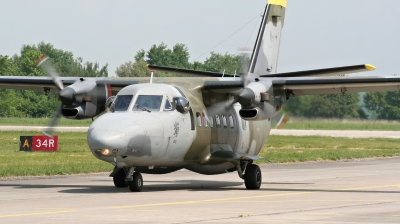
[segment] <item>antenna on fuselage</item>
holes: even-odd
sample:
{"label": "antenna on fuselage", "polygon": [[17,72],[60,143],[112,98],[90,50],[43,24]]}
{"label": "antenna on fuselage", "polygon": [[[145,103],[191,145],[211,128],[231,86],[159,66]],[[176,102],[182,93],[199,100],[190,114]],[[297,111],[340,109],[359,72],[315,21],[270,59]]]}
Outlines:
{"label": "antenna on fuselage", "polygon": [[150,84],[152,83],[153,79],[154,70],[151,70],[151,73]]}

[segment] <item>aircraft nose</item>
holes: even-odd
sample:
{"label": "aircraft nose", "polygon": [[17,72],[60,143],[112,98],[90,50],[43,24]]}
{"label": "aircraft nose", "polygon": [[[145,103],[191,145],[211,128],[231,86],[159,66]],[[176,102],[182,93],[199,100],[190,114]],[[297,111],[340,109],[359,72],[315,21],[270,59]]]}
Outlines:
{"label": "aircraft nose", "polygon": [[142,127],[138,125],[130,126],[129,130],[125,129],[118,129],[96,128],[91,130],[88,134],[88,140],[89,146],[91,150],[109,150],[114,152],[118,152],[120,154],[126,153],[129,141],[133,136],[144,135],[144,131]]}

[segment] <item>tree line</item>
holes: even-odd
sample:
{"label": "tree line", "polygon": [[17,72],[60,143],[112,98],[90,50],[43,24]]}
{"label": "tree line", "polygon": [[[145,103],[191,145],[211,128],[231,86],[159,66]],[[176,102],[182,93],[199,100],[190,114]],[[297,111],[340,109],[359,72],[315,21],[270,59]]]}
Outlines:
{"label": "tree line", "polygon": [[299,117],[314,118],[335,118],[358,119],[373,119],[396,120],[400,119],[400,92],[396,91],[382,91],[378,92],[354,93],[342,95],[343,94],[314,95],[293,97],[285,102],[284,110],[290,115]]}
{"label": "tree line", "polygon": [[[170,67],[189,69],[218,72],[223,72],[231,74],[240,73],[241,70],[243,57],[239,55],[227,54],[228,53],[223,54],[211,52],[209,57],[203,62],[195,61],[190,63],[190,55],[186,45],[179,43],[174,45],[171,50],[166,44],[162,43],[158,45],[152,45],[149,50],[146,51],[142,49],[135,54],[134,61],[129,61],[117,67],[116,72],[117,76],[122,77],[143,77],[150,76],[150,71],[146,68],[146,64]],[[153,75],[162,77],[165,76],[180,76],[178,75],[158,72]]]}
{"label": "tree line", "polygon": [[[297,96],[285,101],[284,111],[290,115],[311,118],[342,118],[365,119],[378,119],[397,120],[400,116],[400,92],[396,91],[382,92],[339,94]],[[204,62],[195,61],[191,62],[189,51],[185,44],[177,43],[171,49],[165,44],[153,45],[147,50],[141,49],[133,56],[133,60],[124,63],[117,67],[115,72],[118,77],[143,77],[150,76],[150,72],[147,68],[146,64],[198,70],[231,73],[229,74],[240,73],[248,60],[241,55],[225,54],[211,52]],[[86,62],[80,57],[75,57],[72,52],[61,50],[48,43],[42,42],[36,45],[23,45],[19,54],[11,56],[0,56],[0,75],[7,76],[45,76],[44,72],[36,65],[36,61],[41,55],[46,54],[51,58],[55,68],[61,76],[86,77],[108,77],[108,64],[101,66],[96,62]],[[50,117],[59,104],[56,94],[51,93],[47,96],[42,92],[0,89],[0,117]],[[180,76],[156,71],[155,76]]]}
{"label": "tree line", "polygon": [[[55,68],[61,76],[86,77],[108,77],[108,65],[101,66],[96,62],[83,61],[82,57],[74,57],[73,53],[59,49],[48,43],[42,42],[36,45],[23,45],[19,54],[11,56],[7,56],[0,55],[0,75],[5,76],[46,76],[43,70],[36,65],[36,60],[44,54],[50,57]],[[44,92],[39,92],[24,90],[14,90],[0,89],[0,117],[51,117],[59,104],[57,95],[54,93],[50,93],[46,96]]]}

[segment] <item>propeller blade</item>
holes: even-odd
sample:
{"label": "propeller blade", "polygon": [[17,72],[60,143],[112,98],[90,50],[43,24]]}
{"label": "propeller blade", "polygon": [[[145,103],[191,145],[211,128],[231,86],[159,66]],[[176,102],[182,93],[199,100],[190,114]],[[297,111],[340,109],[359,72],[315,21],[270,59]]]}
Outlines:
{"label": "propeller blade", "polygon": [[248,76],[249,78],[249,56],[250,56],[248,51],[250,50],[246,47],[242,47],[240,48],[239,49],[239,54],[241,57],[241,75],[243,84],[243,88],[246,88],[247,84],[248,86],[249,81]]}
{"label": "propeller blade", "polygon": [[234,104],[238,102],[236,98],[233,98],[228,100],[216,103],[212,105],[214,113],[218,114],[222,114],[226,112],[229,108],[230,107]]}
{"label": "propeller blade", "polygon": [[284,113],[282,113],[282,111],[280,112],[271,119],[272,124],[274,127],[274,129],[282,129],[283,127],[289,119],[289,116]]}
{"label": "propeller blade", "polygon": [[60,90],[64,89],[63,83],[61,81],[59,77],[60,77],[58,73],[54,68],[49,57],[45,55],[42,55],[36,62],[38,66],[41,66],[49,77],[51,77],[54,83]]}
{"label": "propeller blade", "polygon": [[57,124],[59,119],[59,117],[61,113],[62,107],[63,105],[61,104],[56,110],[50,123],[49,124],[48,128],[44,131],[42,131],[43,134],[49,137],[52,137],[52,133],[54,132],[54,128]]}

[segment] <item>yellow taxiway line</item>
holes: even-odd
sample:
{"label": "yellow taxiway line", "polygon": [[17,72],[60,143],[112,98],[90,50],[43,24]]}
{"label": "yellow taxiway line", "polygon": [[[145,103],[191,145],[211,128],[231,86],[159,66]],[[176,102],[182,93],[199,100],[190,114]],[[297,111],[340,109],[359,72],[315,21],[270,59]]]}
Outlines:
{"label": "yellow taxiway line", "polygon": [[30,216],[45,215],[52,214],[69,213],[76,211],[74,210],[60,210],[62,211],[57,211],[39,212],[21,213],[12,214],[8,214],[0,215],[0,218],[20,217],[26,216]]}
{"label": "yellow taxiway line", "polygon": [[[228,201],[234,201],[246,199],[251,199],[264,198],[285,196],[300,195],[320,193],[320,191],[316,190],[317,191],[303,192],[284,193],[274,194],[260,195],[240,197],[221,198],[213,199],[197,200],[181,201],[171,202],[155,203],[143,204],[120,206],[116,206],[110,208],[114,209],[123,209],[143,207],[167,206],[170,205],[184,205],[191,204],[208,203]],[[67,210],[50,211],[42,212],[30,212],[26,213],[4,214],[0,214],[0,218],[20,217],[27,216],[32,216],[45,215],[67,213],[76,212],[76,209],[69,209]],[[348,191],[353,190],[372,189],[392,187],[400,187],[400,184],[393,184],[389,185],[369,186],[351,188],[339,189],[329,189],[326,191]]]}
{"label": "yellow taxiway line", "polygon": [[[285,193],[277,194],[260,195],[254,196],[239,197],[225,198],[214,199],[198,200],[183,201],[171,202],[158,203],[140,204],[135,205],[117,206],[115,206],[110,208],[117,209],[125,209],[129,208],[146,207],[158,206],[179,205],[195,204],[204,203],[208,203],[226,201],[231,201],[236,200],[247,199],[266,198],[270,197],[289,196],[294,195],[313,194],[321,192],[317,190],[316,191],[304,192]],[[398,187],[400,184],[394,184],[390,185],[368,186],[352,188],[340,189],[331,189],[331,191],[347,191],[352,190],[373,189],[391,187]]]}

